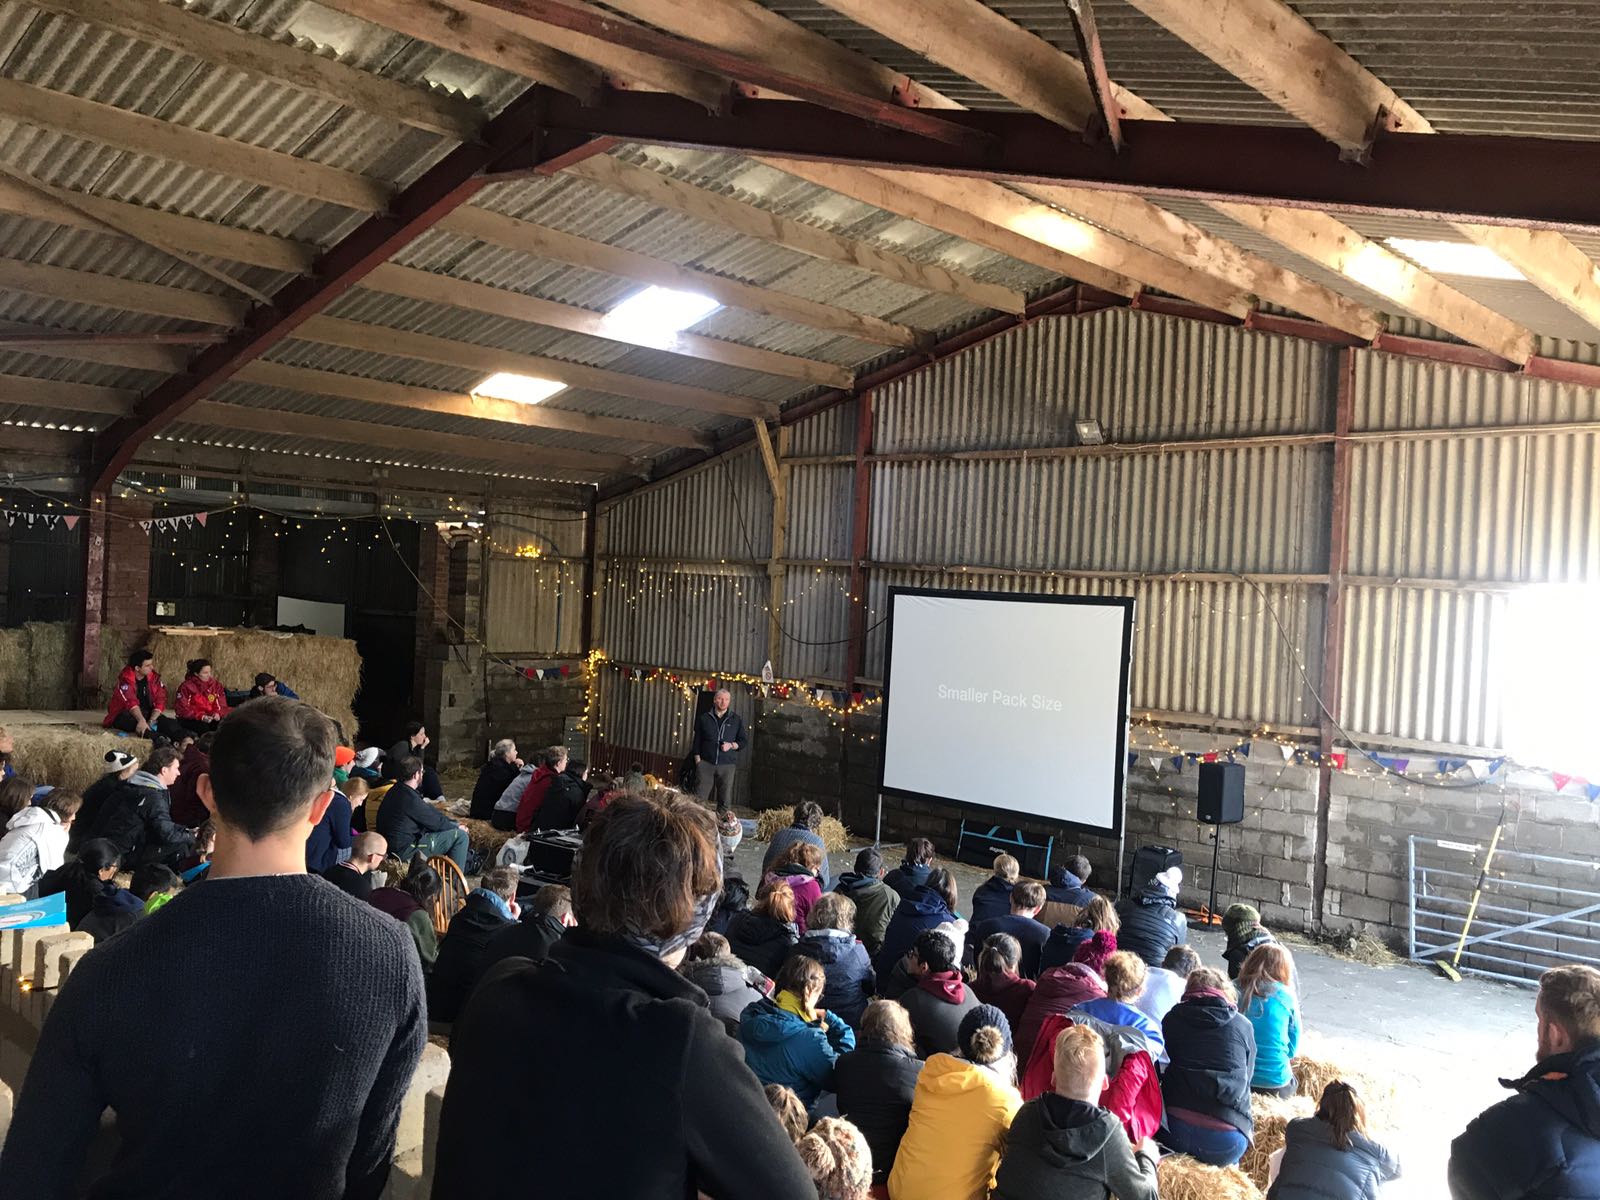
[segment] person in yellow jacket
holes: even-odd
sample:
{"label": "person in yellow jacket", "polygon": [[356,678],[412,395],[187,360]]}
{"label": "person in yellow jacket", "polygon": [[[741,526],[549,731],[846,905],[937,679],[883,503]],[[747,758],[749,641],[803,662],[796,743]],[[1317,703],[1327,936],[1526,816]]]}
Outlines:
{"label": "person in yellow jacket", "polygon": [[888,1181],[890,1200],[984,1200],[994,1183],[1007,1132],[1023,1101],[1014,1083],[1016,1062],[1008,1020],[995,1005],[980,1005],[966,1014],[958,1030],[960,1057],[942,1053],[931,1055],[918,1078],[908,1127],[897,1152]]}

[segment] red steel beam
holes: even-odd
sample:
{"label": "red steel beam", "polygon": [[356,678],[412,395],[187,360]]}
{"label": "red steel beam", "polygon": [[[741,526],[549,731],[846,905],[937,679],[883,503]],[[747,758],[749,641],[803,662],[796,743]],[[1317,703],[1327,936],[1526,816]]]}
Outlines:
{"label": "red steel beam", "polygon": [[[942,114],[904,106],[898,101],[905,93],[900,88],[878,99],[809,75],[785,71],[717,47],[622,19],[588,5],[567,0],[480,0],[484,5],[572,31],[651,56],[807,102],[831,113],[841,113],[896,130],[917,139],[929,139],[975,148],[987,141],[984,134],[945,120]],[[686,101],[692,109],[703,114],[705,110],[693,101]],[[773,101],[786,107],[789,101]]]}
{"label": "red steel beam", "polygon": [[485,183],[484,171],[499,159],[540,138],[545,106],[553,91],[531,87],[484,126],[477,141],[462,144],[395,197],[388,211],[372,217],[317,259],[310,274],[288,284],[270,304],[254,307],[243,326],[222,343],[196,356],[182,374],[174,376],[145,396],[128,416],[117,420],[96,439],[90,491],[104,494],[144,443],[245,366],[293,334],[300,325],[329,306],[399,250],[470,199]]}
{"label": "red steel beam", "polygon": [[[610,92],[592,107],[559,93],[550,100],[550,128],[690,148],[1015,181],[1070,184],[1160,196],[1429,217],[1437,219],[1590,232],[1600,228],[1600,141],[1457,134],[1385,134],[1366,167],[1344,163],[1319,132],[1303,126],[1262,126],[1141,120],[1122,122],[1127,148],[1120,154],[1107,144],[1088,145],[1081,137],[1036,114],[994,110],[940,110],[936,121],[983,137],[980,144],[894,127],[882,117],[849,111],[839,96],[812,103],[769,100],[737,100],[727,113],[709,113],[693,102],[662,94]],[[496,0],[508,9],[565,7],[561,0]]]}

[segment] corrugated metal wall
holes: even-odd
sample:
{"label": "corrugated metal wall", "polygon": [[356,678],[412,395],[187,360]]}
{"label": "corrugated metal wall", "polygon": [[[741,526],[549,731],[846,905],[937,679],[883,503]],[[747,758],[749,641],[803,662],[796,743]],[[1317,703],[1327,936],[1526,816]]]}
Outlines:
{"label": "corrugated metal wall", "polygon": [[[483,591],[484,638],[492,654],[569,656],[582,654],[584,516],[570,512],[549,510],[529,503],[499,502],[488,512]],[[537,552],[538,557],[522,557]]]}
{"label": "corrugated metal wall", "polygon": [[[1151,448],[1137,453],[1031,453],[1073,445],[1073,422],[1094,417],[1113,443],[1194,442],[1332,434],[1340,352],[1317,344],[1119,309],[1035,323],[875,393],[872,450],[894,458],[871,465],[865,678],[881,678],[883,604],[890,584],[1131,595],[1139,601],[1132,690],[1135,710],[1291,726],[1315,726],[1321,689],[1333,458],[1331,441]],[[1406,741],[1496,747],[1500,741],[1494,637],[1508,590],[1525,581],[1600,579],[1600,433],[1406,438],[1406,431],[1600,420],[1600,394],[1547,382],[1358,352],[1352,401],[1354,432],[1397,434],[1354,443],[1342,678],[1343,722],[1352,732]],[[770,494],[758,458],[750,450],[619,502],[601,517],[601,540],[608,556],[601,644],[619,662],[754,673],[767,656],[765,557],[770,543]],[[847,463],[794,463],[782,607],[781,673],[843,683],[848,633],[853,470]],[[791,458],[849,456],[856,436],[854,403],[802,421],[788,432]]]}

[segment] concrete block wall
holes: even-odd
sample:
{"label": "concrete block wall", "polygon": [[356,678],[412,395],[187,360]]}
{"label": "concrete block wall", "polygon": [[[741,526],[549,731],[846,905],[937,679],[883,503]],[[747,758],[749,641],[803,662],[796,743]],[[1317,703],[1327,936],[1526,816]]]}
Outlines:
{"label": "concrete block wall", "polygon": [[567,678],[548,680],[529,679],[497,661],[487,662],[483,674],[486,703],[486,736],[490,741],[506,737],[514,738],[525,759],[530,750],[563,743],[567,721],[584,713],[587,691],[582,662],[577,660],[563,662],[547,659],[508,659],[514,668],[568,666]]}

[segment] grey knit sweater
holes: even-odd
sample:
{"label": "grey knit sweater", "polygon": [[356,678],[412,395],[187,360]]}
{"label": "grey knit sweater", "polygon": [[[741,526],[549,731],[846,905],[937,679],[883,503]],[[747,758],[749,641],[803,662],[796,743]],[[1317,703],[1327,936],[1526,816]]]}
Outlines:
{"label": "grey knit sweater", "polygon": [[267,1196],[313,1200],[378,1197],[389,1172],[401,1101],[427,1039],[422,974],[407,928],[316,876],[293,875],[206,880],[81,960],[46,1020],[0,1159],[0,1200],[53,1200],[79,1194],[77,1177],[105,1107],[117,1115],[122,1144],[111,1170],[88,1187],[91,1198],[196,1198]]}

